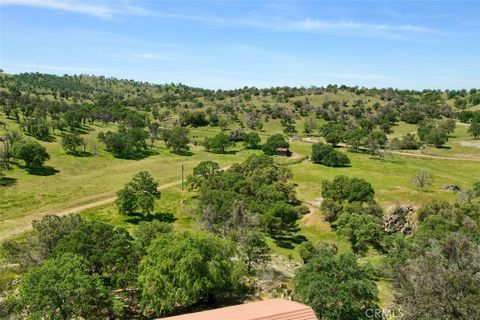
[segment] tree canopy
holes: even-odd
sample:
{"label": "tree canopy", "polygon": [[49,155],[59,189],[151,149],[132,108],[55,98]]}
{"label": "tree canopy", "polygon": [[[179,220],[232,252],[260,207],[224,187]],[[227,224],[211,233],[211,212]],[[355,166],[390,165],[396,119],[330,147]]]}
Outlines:
{"label": "tree canopy", "polygon": [[321,250],[298,270],[294,278],[295,289],[294,294],[299,301],[303,302],[312,307],[320,319],[365,319],[367,309],[376,309],[378,301],[378,292],[374,277],[373,269],[369,265],[363,266],[358,264],[354,255],[350,253],[343,254],[338,256],[333,254],[331,250]]}
{"label": "tree canopy", "polygon": [[111,292],[103,283],[99,275],[92,273],[87,260],[80,256],[71,253],[67,253],[49,260],[43,264],[28,271],[22,278],[17,299],[15,302],[17,314],[33,319],[70,319],[78,317],[87,318],[96,318],[113,314],[114,310],[118,308],[119,302],[115,301]]}
{"label": "tree canopy", "polygon": [[473,242],[461,234],[453,234],[448,238],[442,241],[431,240],[425,250],[420,254],[405,262],[395,274],[394,290],[395,300],[401,306],[404,319],[478,319],[480,315],[480,280],[478,276],[478,264],[480,260],[480,248],[478,244]]}
{"label": "tree canopy", "polygon": [[62,146],[67,152],[76,153],[78,148],[85,144],[85,141],[80,135],[71,133],[64,133],[62,136]]}
{"label": "tree canopy", "polygon": [[235,290],[238,286],[240,279],[236,277],[235,264],[232,260],[234,253],[232,245],[224,240],[208,234],[201,233],[168,233],[158,237],[147,250],[147,255],[141,260],[139,282],[142,289],[141,304],[144,313],[148,314],[153,313],[159,315],[167,313],[179,307],[189,307],[200,301],[205,301],[216,295],[224,294]]}
{"label": "tree canopy", "polygon": [[71,253],[79,255],[85,258],[91,271],[98,274],[104,278],[107,283],[114,287],[128,284],[135,280],[137,275],[138,257],[133,239],[125,229],[121,228],[115,228],[111,225],[105,223],[92,221],[88,222],[84,222],[68,235],[63,238],[54,249],[54,256],[58,257],[65,253]]}
{"label": "tree canopy", "polygon": [[348,165],[350,161],[346,155],[340,152],[335,150],[331,145],[326,144],[319,142],[321,143],[316,143],[312,145],[312,153],[311,158],[314,163],[322,164],[327,166],[336,167],[340,167]]}
{"label": "tree canopy", "polygon": [[207,151],[211,151],[211,152],[224,154],[228,148],[234,146],[235,142],[231,140],[229,136],[222,132],[219,133],[213,137],[209,138],[205,138],[204,142],[203,144]]}
{"label": "tree canopy", "polygon": [[188,145],[190,141],[188,135],[189,132],[188,129],[181,127],[174,127],[173,129],[169,131],[166,135],[166,144],[169,149],[176,153],[180,153],[185,152],[189,150],[189,146]]}
{"label": "tree canopy", "polygon": [[292,210],[296,211],[291,207],[297,203],[293,187],[288,181],[292,174],[287,168],[279,166],[274,162],[272,157],[265,155],[251,155],[246,161],[240,164],[236,164],[224,171],[219,171],[204,178],[199,189],[199,210],[202,214],[202,220],[207,230],[224,236],[238,233],[241,229],[258,226],[268,229],[273,232],[282,226],[294,226]]}
{"label": "tree canopy", "polygon": [[125,158],[132,158],[139,157],[148,147],[146,140],[148,137],[148,132],[140,128],[132,127],[134,128],[126,128],[122,126],[116,132],[108,131],[105,133],[102,132],[98,134],[98,139],[105,143],[107,151],[112,152],[116,157]]}
{"label": "tree canopy", "polygon": [[116,204],[121,214],[127,215],[132,214],[139,210],[144,214],[148,214],[152,212],[154,208],[155,200],[160,198],[161,194],[158,188],[158,184],[147,171],[141,171],[134,176],[131,181],[124,186],[121,190],[117,192],[117,197]]}
{"label": "tree canopy", "polygon": [[250,149],[255,149],[259,148],[261,140],[259,135],[255,132],[249,132],[244,135],[244,144],[245,148]]}
{"label": "tree canopy", "polygon": [[12,151],[13,157],[19,159],[24,160],[27,167],[37,168],[42,167],[45,162],[50,159],[50,156],[45,148],[37,142],[32,140],[19,140],[12,144]]}
{"label": "tree canopy", "polygon": [[266,155],[275,155],[276,153],[277,148],[288,148],[289,144],[281,134],[276,134],[271,136],[270,136],[262,147],[262,149]]}

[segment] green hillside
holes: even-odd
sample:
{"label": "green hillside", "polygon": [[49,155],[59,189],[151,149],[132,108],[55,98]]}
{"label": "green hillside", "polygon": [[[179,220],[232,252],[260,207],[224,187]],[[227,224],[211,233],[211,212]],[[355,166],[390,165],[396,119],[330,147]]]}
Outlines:
{"label": "green hillside", "polygon": [[[213,91],[176,84],[161,85],[93,76],[61,76],[33,73],[16,75],[0,74],[0,133],[1,143],[0,200],[0,240],[5,243],[14,239],[23,244],[30,235],[32,222],[50,214],[63,215],[78,213],[84,220],[103,222],[127,229],[134,238],[140,221],[164,221],[180,232],[206,230],[235,242],[243,231],[238,227],[211,225],[206,213],[220,201],[233,197],[226,212],[243,210],[254,217],[255,223],[244,223],[265,235],[272,257],[272,268],[285,275],[273,287],[257,287],[259,296],[276,296],[282,283],[291,288],[291,275],[303,263],[306,243],[316,244],[320,242],[334,244],[340,253],[354,252],[361,265],[369,262],[373,267],[383,307],[392,302],[392,275],[384,266],[389,257],[388,233],[383,231],[384,219],[398,206],[413,208],[412,223],[421,229],[423,221],[417,220],[418,209],[436,200],[454,205],[475,224],[478,220],[479,197],[473,186],[480,181],[480,135],[475,128],[480,125],[479,93],[476,89],[455,91],[374,89],[330,85],[326,87],[221,90]],[[114,200],[117,194],[139,171],[148,171],[159,186],[161,194],[148,214],[121,214]],[[323,188],[328,182],[341,175],[367,181],[373,188],[372,198],[340,204],[345,208],[332,219]],[[377,234],[365,240],[366,249],[358,249],[342,224],[341,214],[372,210],[372,218],[381,230],[381,240]],[[204,180],[196,189],[189,184],[194,168],[204,161],[218,162],[218,181]],[[278,155],[263,158],[268,142],[276,135],[282,135],[293,155],[289,158]],[[337,165],[334,160],[312,161],[312,147],[320,143],[328,152],[345,155],[349,161],[347,165]],[[11,279],[21,276],[25,269],[15,267],[1,269],[1,289],[12,290]],[[274,215],[279,202],[297,212],[294,221],[289,224]],[[31,141],[45,148],[48,158],[36,163],[38,149],[28,149]],[[261,141],[252,147],[246,142],[248,133],[257,133]],[[4,245],[1,259],[3,264],[15,263]],[[420,172],[428,175],[428,181],[424,186],[417,183]],[[268,272],[261,269],[252,282],[266,278]],[[343,201],[330,199],[333,207]],[[472,233],[479,235],[477,224]],[[218,191],[215,195],[209,194],[210,189]],[[129,312],[138,312],[133,306]]]}

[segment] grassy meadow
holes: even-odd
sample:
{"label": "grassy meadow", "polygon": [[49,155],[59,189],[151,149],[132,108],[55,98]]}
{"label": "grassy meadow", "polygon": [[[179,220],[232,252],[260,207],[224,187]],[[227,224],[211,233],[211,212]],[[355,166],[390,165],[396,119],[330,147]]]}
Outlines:
{"label": "grassy meadow", "polygon": [[[203,147],[192,145],[189,155],[172,154],[161,141],[156,141],[150,155],[142,159],[130,160],[116,158],[106,151],[100,142],[95,142],[99,132],[116,129],[108,125],[89,125],[84,127],[86,139],[97,146],[97,152],[81,157],[68,154],[62,149],[58,132],[53,142],[41,142],[47,149],[52,158],[46,164],[47,170],[39,174],[31,174],[20,164],[16,164],[0,178],[0,235],[20,237],[33,220],[45,214],[67,211],[71,208],[113,197],[117,191],[139,171],[146,170],[162,185],[169,185],[162,192],[161,199],[156,202],[154,213],[147,217],[128,217],[120,215],[112,202],[79,212],[85,219],[101,221],[124,227],[132,231],[140,221],[154,219],[171,222],[177,230],[197,230],[201,228],[195,208],[196,204],[195,193],[180,189],[181,163],[185,169],[186,177],[201,160],[214,160],[223,167],[245,160],[250,154],[262,152],[258,150],[244,150],[240,142],[226,154],[217,154],[206,152]],[[386,212],[395,204],[407,204],[418,207],[434,199],[454,201],[456,195],[444,189],[444,185],[456,185],[467,189],[480,178],[480,144],[467,134],[468,126],[459,123],[445,147],[440,149],[429,147],[421,151],[408,151],[416,154],[433,156],[438,158],[415,157],[390,153],[381,160],[364,153],[352,153],[343,148],[338,149],[347,154],[351,161],[351,166],[343,168],[332,168],[311,163],[309,159],[312,144],[304,141],[292,141],[293,159],[306,158],[302,161],[290,161],[280,157],[275,157],[279,164],[288,165],[292,172],[298,198],[310,207],[311,213],[301,218],[299,234],[314,242],[322,241],[335,242],[340,252],[351,251],[349,242],[335,233],[324,219],[318,207],[321,202],[321,181],[341,174],[350,177],[364,178],[374,186],[376,199]],[[419,171],[429,171],[433,177],[433,185],[423,190],[416,189],[411,178]],[[217,127],[190,128],[190,136],[194,142],[201,142],[206,137],[213,136],[221,130]],[[271,134],[282,133],[284,127],[277,118],[265,123],[259,134],[264,142]],[[293,249],[281,248],[270,238],[269,243],[275,254],[300,262],[297,247]],[[378,283],[382,305],[387,305],[391,300],[390,283],[381,279]],[[416,126],[400,122],[388,138],[399,137],[416,130]],[[380,256],[372,249],[362,260],[378,266]],[[296,122],[299,138],[305,137],[303,119]],[[16,275],[8,270],[1,270],[1,278],[12,278]],[[10,128],[15,128],[17,124],[2,117]],[[241,129],[234,122],[228,130]],[[317,119],[317,126],[325,122]]]}
{"label": "grassy meadow", "polygon": [[[192,146],[189,155],[179,155],[171,153],[162,142],[156,141],[151,156],[136,160],[117,159],[107,152],[99,141],[96,153],[82,158],[68,154],[62,149],[58,133],[54,142],[42,142],[52,157],[45,165],[50,169],[43,175],[31,174],[19,164],[14,164],[2,179],[3,186],[0,190],[0,234],[27,226],[34,218],[111,197],[137,172],[143,170],[149,171],[161,185],[168,184],[173,186],[162,191],[162,197],[157,203],[156,212],[170,213],[175,216],[175,224],[182,228],[195,228],[194,195],[186,191],[180,193],[180,184],[174,184],[181,180],[181,164],[184,163],[185,175],[190,174],[193,167],[203,160],[213,160],[223,166],[242,161],[252,153],[261,151],[244,150],[240,143],[227,154],[217,154],[206,152],[203,147]],[[473,182],[480,180],[480,162],[473,160],[480,159],[480,149],[467,133],[467,126],[458,124],[445,148],[439,149],[429,147],[421,153],[442,157],[466,158],[461,160],[453,159],[411,157],[405,155],[387,154],[382,161],[367,154],[350,152],[339,147],[351,160],[351,167],[332,168],[311,163],[308,159],[300,162],[277,157],[278,163],[289,164],[299,199],[307,203],[318,205],[321,197],[321,180],[331,179],[340,174],[352,177],[364,178],[372,184],[376,192],[376,199],[383,208],[387,209],[396,204],[410,204],[417,207],[433,199],[453,200],[455,196],[452,192],[443,190],[443,185],[454,184],[464,188],[470,187]],[[117,213],[112,203],[96,208],[88,209],[82,213],[85,217],[105,221],[132,228],[131,223]],[[335,234],[330,230],[321,227],[322,218],[317,218],[318,225],[301,222],[302,228],[301,233],[315,241]],[[434,177],[433,185],[421,191],[412,184],[412,176],[420,171],[429,171]],[[216,126],[190,129],[190,135],[194,141],[201,142],[205,137],[214,135],[220,131]],[[311,142],[295,141],[290,144],[295,158],[309,157],[311,150]],[[283,132],[279,119],[266,122],[260,134],[264,142],[269,135]],[[113,129],[113,126],[90,125],[85,127],[87,141],[95,141],[99,132]],[[400,122],[389,137],[399,136],[415,131],[415,126]],[[303,121],[297,121],[297,131],[303,132]],[[13,121],[3,119],[11,127],[17,126]],[[239,129],[233,125],[230,129]]]}

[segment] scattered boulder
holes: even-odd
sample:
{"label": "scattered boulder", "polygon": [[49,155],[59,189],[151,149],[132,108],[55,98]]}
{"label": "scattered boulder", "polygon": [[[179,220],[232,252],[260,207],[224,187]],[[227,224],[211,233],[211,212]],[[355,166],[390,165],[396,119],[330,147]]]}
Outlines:
{"label": "scattered boulder", "polygon": [[390,214],[384,217],[383,226],[384,230],[386,234],[390,234],[398,232],[404,235],[412,234],[415,225],[412,217],[415,211],[415,207],[408,205],[402,206],[398,205],[393,208]]}

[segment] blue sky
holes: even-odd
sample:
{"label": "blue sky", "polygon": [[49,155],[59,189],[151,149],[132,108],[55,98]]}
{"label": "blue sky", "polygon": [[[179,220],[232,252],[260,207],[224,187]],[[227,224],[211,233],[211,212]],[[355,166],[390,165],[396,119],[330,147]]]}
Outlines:
{"label": "blue sky", "polygon": [[463,88],[480,87],[480,1],[399,1],[395,2],[379,1],[279,1],[275,2],[259,1],[160,1],[0,0],[0,68],[9,73],[32,72],[105,75],[158,83],[180,83],[207,88],[234,88],[248,86],[266,87],[287,85],[292,86],[320,86],[332,83],[373,87],[422,88]]}

